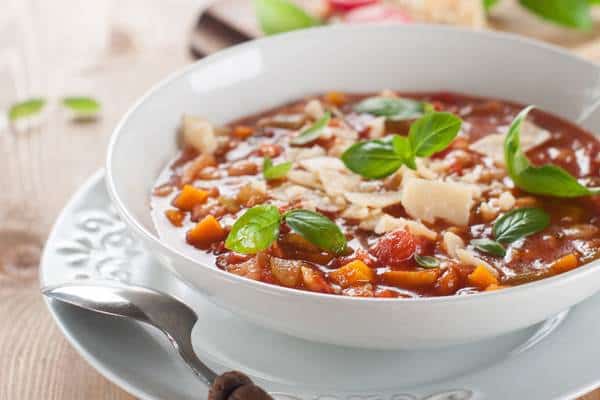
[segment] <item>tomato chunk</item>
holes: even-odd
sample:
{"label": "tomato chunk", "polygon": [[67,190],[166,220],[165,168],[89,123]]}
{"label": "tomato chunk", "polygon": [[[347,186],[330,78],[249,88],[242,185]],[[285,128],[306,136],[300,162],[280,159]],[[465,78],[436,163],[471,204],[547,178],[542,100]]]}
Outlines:
{"label": "tomato chunk", "polygon": [[416,249],[416,245],[414,237],[407,231],[403,229],[390,232],[385,235],[370,249],[370,253],[376,257],[381,264],[392,266],[399,265],[404,261],[412,257]]}
{"label": "tomato chunk", "polygon": [[367,5],[374,4],[379,2],[379,0],[329,0],[329,3],[332,9],[342,12],[346,12],[355,8],[362,7]]}
{"label": "tomato chunk", "polygon": [[390,22],[407,23],[411,22],[411,18],[405,13],[396,7],[385,4],[374,4],[354,9],[346,14],[345,21],[351,23],[363,23],[386,22]]}

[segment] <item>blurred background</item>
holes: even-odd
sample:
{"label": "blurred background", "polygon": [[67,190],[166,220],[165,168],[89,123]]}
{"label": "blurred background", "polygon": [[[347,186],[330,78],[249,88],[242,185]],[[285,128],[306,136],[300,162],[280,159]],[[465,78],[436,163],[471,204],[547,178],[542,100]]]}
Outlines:
{"label": "blurred background", "polygon": [[600,0],[304,0],[291,3],[287,0],[100,0],[92,1],[64,0],[0,0],[0,321],[11,321],[0,325],[0,399],[35,399],[130,398],[90,369],[68,346],[47,314],[37,289],[37,267],[45,239],[58,213],[74,190],[103,165],[107,141],[113,127],[134,101],[159,80],[184,65],[225,47],[263,35],[327,24],[352,23],[436,23],[457,25],[469,28],[508,31],[554,43],[591,60],[600,62]]}

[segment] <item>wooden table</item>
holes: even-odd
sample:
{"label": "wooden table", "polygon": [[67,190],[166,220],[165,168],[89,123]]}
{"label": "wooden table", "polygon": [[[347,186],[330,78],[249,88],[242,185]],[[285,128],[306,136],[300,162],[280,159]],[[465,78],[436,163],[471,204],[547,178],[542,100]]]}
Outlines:
{"label": "wooden table", "polygon": [[[38,290],[37,269],[41,249],[55,217],[73,191],[94,171],[102,167],[107,139],[114,124],[133,101],[161,77],[190,61],[187,45],[190,30],[201,7],[206,4],[207,0],[175,0],[165,1],[129,0],[81,1],[75,0],[4,0],[0,14],[0,111],[18,99],[39,95],[48,98],[52,103],[40,125],[15,132],[8,129],[7,121],[0,118],[0,400],[35,400],[132,399],[129,395],[99,375],[80,358],[61,335],[46,309]],[[502,29],[516,30],[569,46],[581,46],[576,50],[586,56],[600,61],[599,29],[587,34],[568,32],[539,23],[509,2],[494,12],[493,25]],[[103,101],[102,119],[94,123],[78,124],[69,121],[56,106],[56,99],[68,94],[89,94]],[[581,398],[587,400],[600,400],[600,390]]]}

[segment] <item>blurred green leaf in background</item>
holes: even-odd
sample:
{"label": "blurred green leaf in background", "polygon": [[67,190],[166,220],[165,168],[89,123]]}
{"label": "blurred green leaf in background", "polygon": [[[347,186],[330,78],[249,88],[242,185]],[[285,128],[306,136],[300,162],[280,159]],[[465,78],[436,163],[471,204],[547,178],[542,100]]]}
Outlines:
{"label": "blurred green leaf in background", "polygon": [[301,8],[289,1],[285,0],[255,0],[254,4],[259,24],[263,32],[267,35],[271,35],[279,33],[321,25],[321,21],[310,15]]}

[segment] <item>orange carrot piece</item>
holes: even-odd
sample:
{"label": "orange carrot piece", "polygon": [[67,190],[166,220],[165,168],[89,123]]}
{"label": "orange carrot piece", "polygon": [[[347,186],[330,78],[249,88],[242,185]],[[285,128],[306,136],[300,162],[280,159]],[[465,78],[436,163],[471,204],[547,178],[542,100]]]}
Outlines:
{"label": "orange carrot piece", "polygon": [[478,266],[472,273],[468,275],[468,280],[471,285],[476,287],[482,290],[484,290],[489,286],[493,284],[498,285],[498,280],[495,275],[491,272],[484,266]]}
{"label": "orange carrot piece", "polygon": [[335,270],[331,271],[328,275],[331,280],[343,287],[347,287],[362,283],[372,282],[375,277],[374,271],[361,260],[355,260]]}
{"label": "orange carrot piece", "polygon": [[165,215],[172,225],[176,227],[181,227],[183,223],[183,221],[185,217],[185,213],[179,210],[173,209],[169,209],[165,211]]}
{"label": "orange carrot piece", "polygon": [[347,99],[344,93],[333,91],[325,94],[324,98],[326,102],[338,106],[340,106],[346,103]]}
{"label": "orange carrot piece", "polygon": [[233,136],[234,136],[240,139],[245,139],[252,135],[254,131],[251,127],[242,125],[239,125],[234,128],[233,132]]}
{"label": "orange carrot piece", "polygon": [[570,253],[554,261],[550,266],[551,271],[555,274],[563,273],[571,270],[575,268],[579,265],[579,261],[577,255],[573,253]]}
{"label": "orange carrot piece", "polygon": [[440,269],[430,269],[432,270],[414,271],[389,271],[383,273],[383,281],[389,285],[407,288],[413,288],[430,286],[435,283],[440,274]]}
{"label": "orange carrot piece", "polygon": [[505,289],[510,287],[511,286],[495,284],[493,283],[486,287],[485,291],[493,291]]}
{"label": "orange carrot piece", "polygon": [[204,204],[208,197],[209,193],[206,191],[195,187],[191,185],[184,185],[183,189],[173,201],[173,205],[177,208],[183,211],[191,211],[197,205]]}
{"label": "orange carrot piece", "polygon": [[217,221],[213,215],[207,215],[191,229],[187,233],[186,238],[188,243],[196,247],[203,249],[207,248],[213,243],[224,239],[226,235],[225,231],[221,226],[218,220]]}

